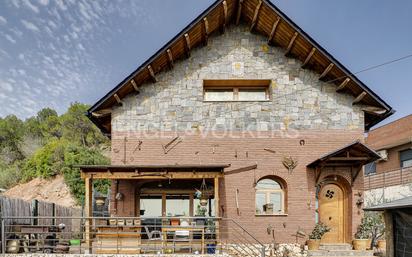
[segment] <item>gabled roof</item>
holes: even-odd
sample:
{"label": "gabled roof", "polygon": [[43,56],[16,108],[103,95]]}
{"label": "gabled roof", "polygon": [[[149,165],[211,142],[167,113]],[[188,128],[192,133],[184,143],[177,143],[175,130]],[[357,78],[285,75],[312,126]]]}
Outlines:
{"label": "gabled roof", "polygon": [[302,68],[310,69],[320,74],[319,79],[336,84],[336,91],[353,95],[354,99],[353,104],[364,104],[368,106],[365,110],[365,129],[367,130],[374,125],[394,113],[394,110],[316,42],[289,18],[268,0],[218,0],[207,9],[132,73],[121,82],[88,110],[88,116],[104,133],[111,133],[111,107],[121,104],[121,99],[132,92],[138,92],[139,86],[148,81],[156,82],[156,73],[173,68],[173,62],[180,59],[189,57],[191,49],[207,44],[207,40],[210,35],[218,33],[224,33],[225,27],[232,23],[237,25],[241,22],[249,24],[251,32],[263,34],[268,37],[268,44],[277,46],[285,49],[285,55],[299,59],[302,63]]}
{"label": "gabled roof", "polygon": [[306,166],[309,167],[315,167],[319,165],[324,167],[329,166],[346,166],[344,165],[352,166],[356,166],[363,165],[370,162],[377,160],[381,158],[375,151],[371,149],[367,146],[359,141],[356,141],[352,143],[322,156],[316,160]]}
{"label": "gabled roof", "polygon": [[366,211],[381,211],[386,210],[395,209],[412,208],[412,197],[407,197],[397,200],[369,207],[363,209]]}

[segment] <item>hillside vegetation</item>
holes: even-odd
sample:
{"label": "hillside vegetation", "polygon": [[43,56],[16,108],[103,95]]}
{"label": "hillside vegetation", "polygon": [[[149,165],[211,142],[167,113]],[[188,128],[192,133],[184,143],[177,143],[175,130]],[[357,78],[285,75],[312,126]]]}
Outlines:
{"label": "hillside vegetation", "polygon": [[[36,178],[50,178],[62,173],[65,182],[69,187],[71,193],[80,205],[84,199],[84,184],[80,177],[80,170],[73,165],[84,164],[90,165],[97,164],[109,164],[109,159],[103,154],[110,146],[110,142],[94,125],[85,115],[89,106],[79,103],[73,103],[64,114],[59,116],[56,111],[50,108],[45,108],[38,112],[36,116],[27,119],[23,121],[14,115],[10,115],[4,118],[0,118],[0,188],[9,188],[19,183],[26,182]],[[109,181],[96,181],[94,187],[101,192],[106,192]]]}

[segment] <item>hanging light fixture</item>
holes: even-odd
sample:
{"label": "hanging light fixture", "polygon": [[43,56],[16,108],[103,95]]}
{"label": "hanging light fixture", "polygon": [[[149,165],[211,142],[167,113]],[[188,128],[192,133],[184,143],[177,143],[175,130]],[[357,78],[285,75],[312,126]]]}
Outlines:
{"label": "hanging light fixture", "polygon": [[200,189],[200,205],[204,207],[205,206],[207,206],[209,197],[208,193],[209,194],[208,190],[207,185],[204,178],[203,177],[202,183]]}

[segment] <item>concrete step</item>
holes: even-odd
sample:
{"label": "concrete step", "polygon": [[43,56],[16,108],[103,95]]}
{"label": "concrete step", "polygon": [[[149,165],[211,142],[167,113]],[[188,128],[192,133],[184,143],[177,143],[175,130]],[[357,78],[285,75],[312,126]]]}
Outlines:
{"label": "concrete step", "polygon": [[308,251],[308,257],[310,256],[329,257],[344,257],[353,256],[360,257],[373,256],[373,251],[371,250],[364,251],[350,250],[314,250],[312,251]]}
{"label": "concrete step", "polygon": [[334,244],[321,244],[319,248],[319,250],[345,250],[349,251],[352,250],[352,246],[351,244],[343,243],[338,243]]}

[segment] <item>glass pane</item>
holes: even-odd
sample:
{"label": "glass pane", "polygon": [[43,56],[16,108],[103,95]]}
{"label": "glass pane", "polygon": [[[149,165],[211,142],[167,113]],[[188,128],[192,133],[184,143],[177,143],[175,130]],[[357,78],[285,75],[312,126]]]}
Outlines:
{"label": "glass pane", "polygon": [[270,200],[269,200],[272,205],[273,203],[273,212],[276,213],[282,212],[282,198],[281,193],[270,193]]}
{"label": "glass pane", "polygon": [[140,203],[140,212],[142,217],[155,217],[162,216],[162,201],[161,196],[141,196]]}
{"label": "glass pane", "polygon": [[376,173],[376,163],[374,162],[370,162],[372,163],[369,163],[364,166],[365,174],[366,175],[367,175],[371,174]]}
{"label": "glass pane", "polygon": [[266,89],[262,88],[263,89],[239,89],[239,100],[242,101],[246,101],[244,100],[251,101],[256,101],[263,100],[267,100],[266,93]]}
{"label": "glass pane", "polygon": [[189,195],[167,195],[166,198],[166,216],[174,217],[175,216],[189,216],[189,208],[190,202]]}
{"label": "glass pane", "polygon": [[412,167],[412,160],[407,160],[402,162],[402,167],[404,168],[408,167]]}
{"label": "glass pane", "polygon": [[266,194],[264,193],[256,193],[256,214],[264,214],[264,210],[263,208],[266,203]]}
{"label": "glass pane", "polygon": [[275,181],[271,179],[263,179],[259,181],[256,186],[256,189],[281,189],[281,188],[280,184]]}
{"label": "glass pane", "polygon": [[[214,199],[211,199],[211,206],[209,206],[209,200],[206,206],[201,206],[200,203],[200,199],[194,199],[194,203],[193,208],[194,208],[193,212],[195,216],[200,216],[209,217],[209,210],[211,214],[211,216],[215,216],[214,209]],[[210,209],[211,207],[211,211]]]}
{"label": "glass pane", "polygon": [[205,93],[204,97],[206,101],[230,101],[234,100],[233,91],[233,89],[207,89],[206,91],[205,89]]}

